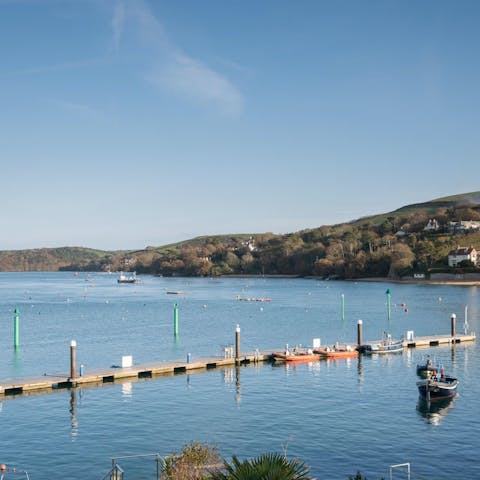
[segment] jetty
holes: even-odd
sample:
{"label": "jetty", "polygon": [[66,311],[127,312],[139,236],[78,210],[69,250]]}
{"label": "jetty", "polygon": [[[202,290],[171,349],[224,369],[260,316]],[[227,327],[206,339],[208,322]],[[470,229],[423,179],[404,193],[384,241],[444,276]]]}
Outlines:
{"label": "jetty", "polygon": [[86,374],[72,376],[67,373],[55,375],[45,374],[41,376],[20,378],[15,380],[0,380],[0,395],[4,396],[46,392],[59,389],[88,385],[112,383],[119,381],[154,378],[158,377],[189,373],[197,373],[221,367],[229,367],[240,365],[257,364],[261,362],[269,362],[272,358],[272,352],[255,352],[233,358],[214,357],[193,361],[176,361],[172,362],[162,361],[124,367],[112,367],[99,370]]}
{"label": "jetty", "polygon": [[[75,352],[76,343],[72,342],[71,364],[69,373],[54,375],[45,374],[37,377],[27,377],[16,379],[0,379],[0,396],[15,396],[24,394],[43,393],[56,390],[75,387],[100,385],[139,379],[150,379],[181,374],[197,373],[218,368],[222,368],[250,365],[273,361],[272,351],[257,351],[240,355],[239,343],[237,344],[234,355],[232,350],[231,355],[206,358],[192,361],[189,354],[185,361],[161,361],[123,367],[115,366],[86,373],[81,371],[79,376],[76,372]],[[443,345],[454,345],[462,343],[476,341],[475,333],[469,334],[439,335],[416,337],[403,341],[404,349],[437,347]]]}
{"label": "jetty", "polygon": [[476,333],[471,333],[469,334],[457,334],[454,338],[450,335],[445,335],[425,336],[415,337],[409,340],[408,339],[403,341],[403,348],[412,348],[431,347],[443,345],[447,345],[476,341]]}

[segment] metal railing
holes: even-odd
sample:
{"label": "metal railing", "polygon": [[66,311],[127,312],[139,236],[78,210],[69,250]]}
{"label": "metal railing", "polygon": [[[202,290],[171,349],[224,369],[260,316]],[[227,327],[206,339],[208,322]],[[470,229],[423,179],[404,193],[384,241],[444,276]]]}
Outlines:
{"label": "metal railing", "polygon": [[123,480],[124,478],[124,472],[119,465],[115,465],[103,478],[102,476],[102,480]]}
{"label": "metal railing", "polygon": [[[110,471],[100,480],[125,480],[127,476],[122,468],[117,464],[118,460],[126,460],[144,458],[153,458],[156,464],[156,479],[159,480],[164,464],[166,458],[180,458],[182,455],[174,455],[162,456],[158,453],[151,453],[149,454],[143,454],[119,456],[111,458],[112,464]],[[195,466],[192,468],[200,470],[206,473],[212,470],[220,470],[224,467],[224,463],[216,463],[214,464],[208,464],[200,466]]]}
{"label": "metal railing", "polygon": [[407,480],[411,480],[411,476],[410,463],[408,462],[409,463],[404,463],[400,464],[392,465],[389,466],[389,480],[393,480],[393,470],[399,468],[406,468],[407,470]]}
{"label": "metal railing", "polygon": [[110,470],[101,480],[124,480],[125,476],[126,476],[124,470],[117,464],[118,460],[123,460],[143,458],[154,458],[156,465],[156,479],[160,478],[161,464],[163,460],[159,453],[152,453],[148,454],[129,455],[112,457],[112,466]]}
{"label": "metal railing", "polygon": [[0,480],[2,480],[15,476],[15,477],[20,476],[25,479],[29,480],[29,476],[27,471],[22,470],[18,470],[14,468],[12,469],[3,469],[0,473]]}

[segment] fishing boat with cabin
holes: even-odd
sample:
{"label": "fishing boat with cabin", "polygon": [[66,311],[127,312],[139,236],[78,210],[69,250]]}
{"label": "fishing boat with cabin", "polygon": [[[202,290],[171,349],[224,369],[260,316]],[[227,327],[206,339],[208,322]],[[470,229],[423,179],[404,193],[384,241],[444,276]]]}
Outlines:
{"label": "fishing boat with cabin", "polygon": [[435,375],[431,375],[426,379],[417,382],[417,386],[421,397],[429,401],[450,398],[456,396],[458,384],[459,383],[457,378],[446,375],[442,365],[439,373]]}

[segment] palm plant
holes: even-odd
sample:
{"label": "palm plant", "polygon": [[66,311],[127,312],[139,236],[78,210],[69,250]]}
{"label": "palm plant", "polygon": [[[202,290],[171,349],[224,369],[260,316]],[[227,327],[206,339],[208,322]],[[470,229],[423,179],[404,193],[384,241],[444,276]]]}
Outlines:
{"label": "palm plant", "polygon": [[250,460],[241,461],[235,456],[232,457],[232,463],[225,462],[224,471],[211,472],[211,480],[313,480],[308,475],[309,471],[309,467],[297,459],[289,460],[285,457],[277,453],[267,453]]}

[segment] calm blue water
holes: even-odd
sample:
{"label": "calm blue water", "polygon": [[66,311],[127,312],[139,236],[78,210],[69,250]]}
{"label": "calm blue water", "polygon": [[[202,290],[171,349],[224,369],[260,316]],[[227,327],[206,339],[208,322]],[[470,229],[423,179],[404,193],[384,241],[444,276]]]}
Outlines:
{"label": "calm blue water", "polygon": [[[388,464],[411,462],[416,478],[480,478],[478,459],[480,418],[479,347],[477,343],[410,351],[397,355],[289,366],[262,365],[179,376],[13,398],[0,398],[0,462],[28,471],[31,479],[64,478],[100,479],[108,470],[112,456],[158,452],[165,455],[193,440],[215,444],[223,456],[251,457],[267,451],[287,451],[288,456],[298,456],[312,467],[312,474],[318,478],[343,479],[359,470],[373,480],[388,476]],[[450,313],[457,312],[457,330],[463,330],[464,307],[468,304],[470,329],[479,332],[478,287],[427,286],[284,279],[169,279],[144,276],[142,285],[117,285],[115,275],[56,273],[0,273],[0,384],[3,379],[69,371],[69,340],[76,339],[78,360],[87,371],[121,363],[121,355],[132,354],[135,363],[182,359],[190,352],[194,358],[221,354],[224,345],[233,343],[236,323],[242,327],[242,350],[281,349],[285,343],[309,345],[316,336],[324,342],[356,339],[356,321],[364,320],[364,337],[377,340],[385,329],[397,336],[414,329],[416,335],[450,332]],[[415,367],[428,352],[461,380],[458,398],[427,413],[418,404]],[[119,462],[132,479],[154,478],[155,467],[152,460],[125,460]],[[20,350],[13,351],[13,308],[20,308]],[[180,338],[173,339],[173,302],[179,302]],[[238,302],[235,295],[272,298],[272,303]],[[385,289],[392,290],[392,314],[390,327],[386,317]],[[345,294],[345,322],[340,319],[340,294]],[[166,295],[167,289],[187,292],[182,296]]]}

